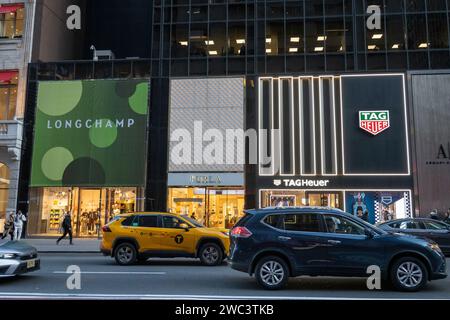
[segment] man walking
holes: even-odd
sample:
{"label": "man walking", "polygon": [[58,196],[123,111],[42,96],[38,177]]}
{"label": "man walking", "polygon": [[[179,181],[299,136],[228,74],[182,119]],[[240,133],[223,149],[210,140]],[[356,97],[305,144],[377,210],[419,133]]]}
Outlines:
{"label": "man walking", "polygon": [[25,214],[24,216],[20,209],[15,217],[14,224],[14,240],[18,241],[21,240],[22,233],[23,227],[23,222],[27,220]]}
{"label": "man walking", "polygon": [[66,235],[69,235],[70,245],[73,245],[72,240],[72,228],[71,217],[70,212],[66,212],[62,223],[63,234],[56,242],[57,246],[58,245],[60,241],[66,237]]}

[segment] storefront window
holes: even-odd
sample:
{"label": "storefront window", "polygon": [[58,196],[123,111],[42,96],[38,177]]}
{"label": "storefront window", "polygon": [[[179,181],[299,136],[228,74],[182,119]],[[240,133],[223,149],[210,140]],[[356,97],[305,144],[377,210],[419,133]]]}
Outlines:
{"label": "storefront window", "polygon": [[68,211],[72,213],[72,223],[75,235],[81,237],[96,237],[100,235],[100,228],[112,219],[119,214],[134,212],[139,210],[142,204],[137,203],[138,199],[137,194],[139,188],[54,188],[32,188],[31,193],[29,234],[59,234],[63,215]]}
{"label": "storefront window", "polygon": [[343,209],[343,196],[342,192],[322,192],[299,190],[270,190],[261,192],[261,207],[274,207],[305,206],[312,206],[331,207]]}
{"label": "storefront window", "polygon": [[23,34],[24,16],[24,8],[17,5],[2,5],[0,8],[0,39],[4,39],[21,38]]}
{"label": "storefront window", "polygon": [[244,190],[240,188],[198,188],[193,187],[189,188],[169,188],[168,206],[169,212],[188,216],[207,226],[212,227],[231,228],[243,214],[244,206]]}

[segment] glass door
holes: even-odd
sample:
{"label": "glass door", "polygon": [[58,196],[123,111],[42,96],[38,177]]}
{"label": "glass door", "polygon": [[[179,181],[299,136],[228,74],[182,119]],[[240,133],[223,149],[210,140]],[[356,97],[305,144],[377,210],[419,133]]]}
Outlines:
{"label": "glass door", "polygon": [[308,200],[308,205],[310,206],[329,207],[338,208],[342,209],[342,201],[343,195],[339,192],[333,193],[311,192],[306,192],[306,197]]}
{"label": "glass door", "polygon": [[102,215],[102,194],[101,189],[80,189],[78,211],[76,227],[77,232],[77,236],[84,237],[98,237],[102,220],[104,220],[104,214]]}

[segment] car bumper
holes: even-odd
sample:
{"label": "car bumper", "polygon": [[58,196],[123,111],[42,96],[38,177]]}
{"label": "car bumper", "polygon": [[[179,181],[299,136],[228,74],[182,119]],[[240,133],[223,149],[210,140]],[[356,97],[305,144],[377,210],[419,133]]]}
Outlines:
{"label": "car bumper", "polygon": [[235,270],[248,273],[250,268],[249,269],[249,265],[245,263],[238,262],[231,260],[228,262],[231,268]]}
{"label": "car bumper", "polygon": [[40,258],[29,260],[14,260],[4,259],[0,260],[0,277],[5,277],[23,274],[40,270]]}

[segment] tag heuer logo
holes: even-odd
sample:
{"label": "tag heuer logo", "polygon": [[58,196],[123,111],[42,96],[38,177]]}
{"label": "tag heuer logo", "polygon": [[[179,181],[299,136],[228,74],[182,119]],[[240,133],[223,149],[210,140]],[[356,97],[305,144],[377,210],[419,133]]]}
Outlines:
{"label": "tag heuer logo", "polygon": [[374,135],[377,135],[390,127],[389,111],[359,111],[359,124],[360,128]]}
{"label": "tag heuer logo", "polygon": [[282,181],[277,179],[275,180],[273,181],[275,182],[273,182],[275,186],[280,186],[282,183]]}

